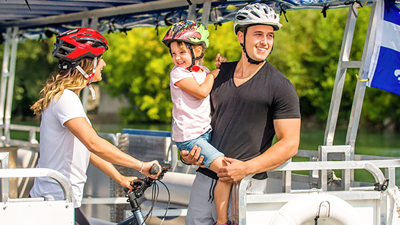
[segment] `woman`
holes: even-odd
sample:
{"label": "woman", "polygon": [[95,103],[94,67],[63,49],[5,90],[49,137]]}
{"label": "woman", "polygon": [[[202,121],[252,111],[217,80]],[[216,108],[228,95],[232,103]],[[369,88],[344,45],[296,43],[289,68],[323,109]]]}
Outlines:
{"label": "woman", "polygon": [[[86,172],[89,161],[121,185],[128,188],[135,177],[126,177],[120,174],[112,164],[133,168],[148,176],[151,166],[155,163],[161,168],[157,161],[145,162],[136,159],[124,153],[106,140],[99,137],[92,127],[79,98],[80,91],[87,85],[90,89],[94,98],[94,93],[90,83],[102,80],[101,71],[106,65],[102,55],[108,48],[108,42],[98,31],[88,28],[77,28],[63,33],[57,36],[53,56],[60,59],[59,70],[54,72],[41,91],[41,97],[31,108],[35,114],[41,115],[40,152],[37,168],[48,168],[56,170],[63,174],[71,183],[75,201],[75,220],[79,225],[90,224],[80,210],[84,185],[86,181]],[[62,189],[52,178],[36,178],[30,193],[31,197],[43,197],[47,200],[59,200],[64,199]],[[156,178],[159,174],[150,176]]]}

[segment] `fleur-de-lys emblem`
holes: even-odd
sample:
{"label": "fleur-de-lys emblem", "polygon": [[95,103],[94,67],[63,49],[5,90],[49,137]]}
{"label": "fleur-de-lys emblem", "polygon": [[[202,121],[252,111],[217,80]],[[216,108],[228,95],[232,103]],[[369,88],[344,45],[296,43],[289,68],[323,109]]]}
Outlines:
{"label": "fleur-de-lys emblem", "polygon": [[394,74],[397,78],[400,84],[400,69],[398,69],[394,71]]}

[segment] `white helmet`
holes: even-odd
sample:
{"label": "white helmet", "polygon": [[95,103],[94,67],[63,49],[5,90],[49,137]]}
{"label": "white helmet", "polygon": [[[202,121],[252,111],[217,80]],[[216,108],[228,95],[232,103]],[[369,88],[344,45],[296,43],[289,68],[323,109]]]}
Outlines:
{"label": "white helmet", "polygon": [[234,30],[236,35],[239,29],[239,28],[254,25],[260,24],[271,25],[275,30],[279,30],[282,26],[279,21],[280,21],[279,15],[275,13],[274,9],[263,3],[253,3],[255,4],[250,4],[246,6],[241,9],[236,13],[235,17]]}

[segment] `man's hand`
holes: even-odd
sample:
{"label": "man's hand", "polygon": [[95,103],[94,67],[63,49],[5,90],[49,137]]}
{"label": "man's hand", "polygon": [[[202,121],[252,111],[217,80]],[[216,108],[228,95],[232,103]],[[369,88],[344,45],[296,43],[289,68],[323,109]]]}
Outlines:
{"label": "man's hand", "polygon": [[221,64],[221,63],[226,62],[227,62],[227,59],[224,57],[220,55],[222,54],[218,53],[216,57],[215,65],[217,69],[219,69]]}
{"label": "man's hand", "polygon": [[205,168],[204,164],[203,166],[202,164],[204,157],[200,155],[201,150],[198,146],[194,146],[190,152],[186,150],[183,150],[179,153],[181,154],[181,158],[188,164],[191,164],[199,166],[203,168]]}
{"label": "man's hand", "polygon": [[228,182],[238,182],[248,175],[246,171],[247,166],[245,162],[235,159],[226,157],[225,160],[229,163],[228,165],[221,168],[218,173],[218,176],[221,181]]}

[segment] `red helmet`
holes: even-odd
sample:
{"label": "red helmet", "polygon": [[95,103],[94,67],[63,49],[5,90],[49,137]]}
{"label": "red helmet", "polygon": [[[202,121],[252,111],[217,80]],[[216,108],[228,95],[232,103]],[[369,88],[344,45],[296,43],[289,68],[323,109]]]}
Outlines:
{"label": "red helmet", "polygon": [[89,28],[77,28],[75,29],[69,30],[61,34],[57,35],[56,40],[55,47],[53,52],[53,56],[67,62],[72,63],[79,61],[83,58],[87,57],[94,58],[100,55],[105,52],[108,48],[108,43],[104,36],[103,36],[97,31],[93,29]]}

